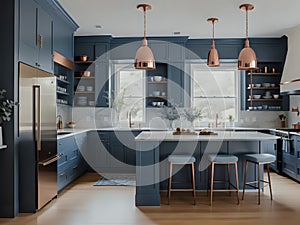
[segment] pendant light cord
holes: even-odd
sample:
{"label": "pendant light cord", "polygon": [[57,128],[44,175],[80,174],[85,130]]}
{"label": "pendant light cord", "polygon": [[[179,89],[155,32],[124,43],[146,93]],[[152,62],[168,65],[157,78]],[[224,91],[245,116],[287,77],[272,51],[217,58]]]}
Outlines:
{"label": "pendant light cord", "polygon": [[248,39],[248,9],[246,9],[246,39]]}
{"label": "pendant light cord", "polygon": [[143,8],[144,14],[144,39],[146,39],[146,8],[145,7]]}
{"label": "pendant light cord", "polygon": [[213,26],[212,35],[212,39],[214,42],[214,34],[215,22],[213,20],[212,24]]}

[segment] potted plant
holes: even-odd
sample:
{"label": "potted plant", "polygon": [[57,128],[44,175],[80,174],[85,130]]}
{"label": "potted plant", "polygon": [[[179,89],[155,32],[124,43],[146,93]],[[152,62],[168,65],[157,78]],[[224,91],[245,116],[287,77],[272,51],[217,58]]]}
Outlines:
{"label": "potted plant", "polygon": [[282,114],[281,115],[280,113],[279,118],[281,121],[281,128],[285,128],[286,126],[286,117],[287,119],[286,115]]}
{"label": "potted plant", "polygon": [[200,109],[196,108],[187,108],[189,109],[184,109],[183,116],[184,116],[186,120],[190,122],[191,130],[194,130],[194,128],[193,124],[194,120],[199,119],[203,118],[202,117],[202,113]]}
{"label": "potted plant", "polygon": [[234,118],[233,117],[230,113],[228,116],[229,123],[229,127],[230,125],[232,127],[234,122]]}
{"label": "potted plant", "polygon": [[172,130],[173,130],[173,125],[172,127],[174,120],[176,120],[181,117],[180,116],[175,106],[173,105],[169,106],[171,107],[163,106],[162,109],[162,113],[161,111],[162,117],[162,118],[168,120],[169,122],[169,129]]}
{"label": "potted plant", "polygon": [[13,106],[16,104],[11,100],[7,99],[5,96],[6,91],[7,90],[3,89],[0,92],[0,146],[4,145],[3,144],[2,133],[2,129],[1,125],[3,122],[10,121],[13,110]]}

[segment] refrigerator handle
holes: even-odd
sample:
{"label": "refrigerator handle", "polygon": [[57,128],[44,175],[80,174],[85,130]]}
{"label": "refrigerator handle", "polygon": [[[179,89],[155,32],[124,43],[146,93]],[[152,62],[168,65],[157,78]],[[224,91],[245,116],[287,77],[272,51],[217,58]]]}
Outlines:
{"label": "refrigerator handle", "polygon": [[60,159],[63,155],[63,153],[62,153],[58,155],[56,155],[53,157],[44,161],[38,163],[39,165],[46,166]]}
{"label": "refrigerator handle", "polygon": [[35,135],[35,139],[37,142],[36,146],[38,151],[41,151],[41,103],[40,105],[41,96],[40,85],[33,85],[33,123]]}

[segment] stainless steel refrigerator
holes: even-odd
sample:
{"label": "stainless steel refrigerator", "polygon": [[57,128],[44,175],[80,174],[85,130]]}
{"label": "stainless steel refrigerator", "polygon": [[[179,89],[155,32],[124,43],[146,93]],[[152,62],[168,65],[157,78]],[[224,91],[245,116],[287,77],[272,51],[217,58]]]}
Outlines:
{"label": "stainless steel refrigerator", "polygon": [[57,141],[56,118],[56,80],[54,75],[19,62],[19,139],[18,143],[19,155],[19,206],[20,212],[34,212],[40,209],[57,195],[57,161],[59,157],[57,154]]}

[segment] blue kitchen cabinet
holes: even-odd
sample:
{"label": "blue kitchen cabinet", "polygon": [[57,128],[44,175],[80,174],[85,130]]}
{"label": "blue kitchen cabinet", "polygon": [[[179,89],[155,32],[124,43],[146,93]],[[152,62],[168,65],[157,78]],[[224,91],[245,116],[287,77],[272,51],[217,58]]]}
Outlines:
{"label": "blue kitchen cabinet", "polygon": [[135,173],[135,163],[136,159],[135,142],[134,138],[141,132],[139,131],[117,131],[97,131],[89,132],[88,137],[88,154],[85,158],[86,162],[89,164],[91,169],[99,173]]}
{"label": "blue kitchen cabinet", "polygon": [[167,42],[159,41],[150,40],[149,42],[149,46],[151,49],[154,55],[157,64],[158,63],[166,63],[168,60],[168,44]]}
{"label": "blue kitchen cabinet", "polygon": [[58,166],[57,170],[58,174],[57,176],[58,180],[58,191],[60,191],[77,178],[83,174],[86,170],[86,164],[84,159],[80,151],[86,152],[86,143],[87,139],[86,137],[86,133],[81,133],[83,134],[78,134],[74,136],[65,137],[65,138],[58,139],[58,155],[61,157],[58,161]]}
{"label": "blue kitchen cabinet", "polygon": [[287,145],[283,148],[282,159],[282,172],[290,177],[294,179],[297,179],[297,159],[296,157],[297,153],[297,149],[299,149],[300,136],[296,135],[291,135],[290,137],[291,141],[286,140],[286,141],[283,142],[283,145]]}
{"label": "blue kitchen cabinet", "polygon": [[95,50],[94,43],[79,43],[79,40],[78,42],[76,38],[75,40],[74,53],[75,57],[75,61],[77,61],[76,58],[76,56],[81,56],[85,55],[88,56],[88,61],[94,61],[95,59]]}
{"label": "blue kitchen cabinet", "polygon": [[110,57],[109,50],[110,47],[108,43],[104,42],[105,43],[96,43],[95,46],[95,60],[98,61],[103,61],[105,62],[109,60],[109,55]]}
{"label": "blue kitchen cabinet", "polygon": [[168,65],[168,101],[172,104],[174,104],[179,107],[183,107],[184,105],[184,96],[185,92],[184,87],[184,63],[172,63]]}
{"label": "blue kitchen cabinet", "polygon": [[48,72],[53,72],[53,24],[52,17],[40,6],[32,0],[25,0],[20,2],[20,13],[19,22],[20,26],[19,41],[19,60],[25,63],[38,68],[44,70]]}
{"label": "blue kitchen cabinet", "polygon": [[38,56],[37,51],[38,53],[37,36],[37,23],[38,5],[35,1],[31,0],[20,0],[20,7],[19,5],[20,10],[19,25],[20,23],[19,31],[20,29],[19,38],[19,60],[27,64],[34,66],[38,61]]}
{"label": "blue kitchen cabinet", "polygon": [[106,98],[109,88],[109,62],[99,62],[97,59],[97,61],[95,64],[95,91],[96,106],[99,107],[108,107],[108,99]]}

